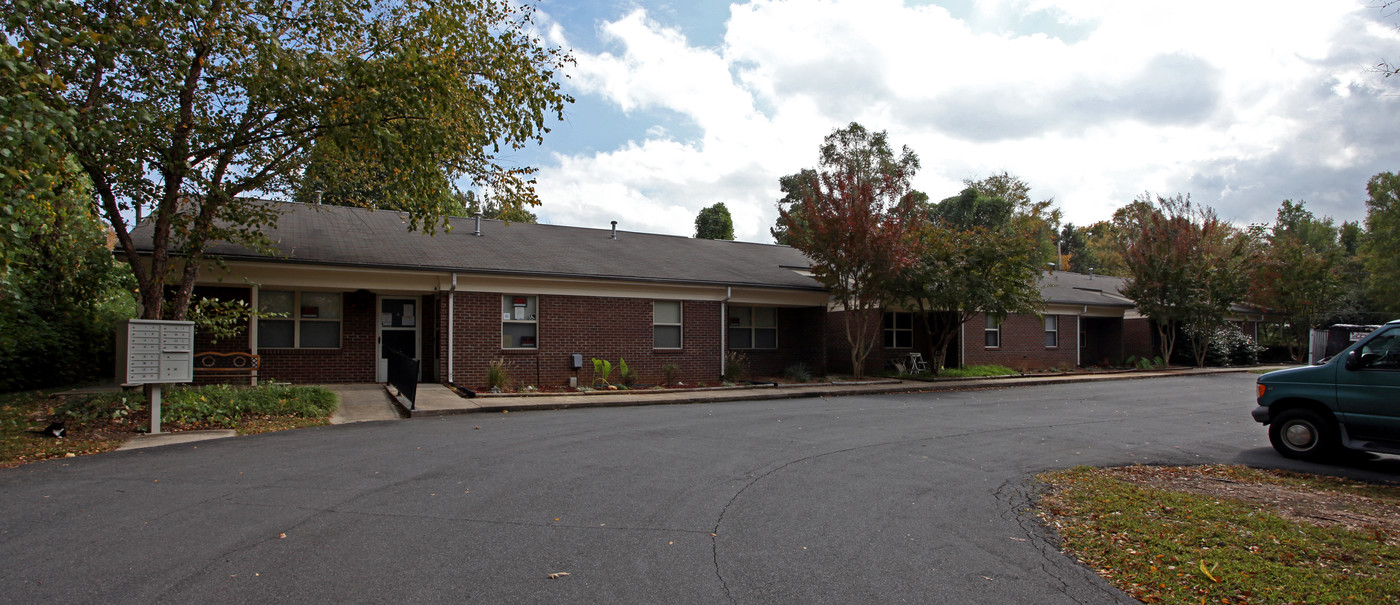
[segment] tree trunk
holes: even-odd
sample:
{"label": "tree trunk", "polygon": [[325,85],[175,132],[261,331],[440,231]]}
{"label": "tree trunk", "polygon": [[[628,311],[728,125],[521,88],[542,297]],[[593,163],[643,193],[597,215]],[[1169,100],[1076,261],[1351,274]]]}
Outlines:
{"label": "tree trunk", "polygon": [[1210,344],[1212,339],[1208,337],[1201,338],[1199,343],[1193,336],[1192,343],[1192,353],[1198,367],[1205,367],[1205,363],[1209,352]]}
{"label": "tree trunk", "polygon": [[929,357],[930,369],[936,375],[940,373],[946,362],[947,350],[956,335],[962,323],[959,313],[943,311],[941,312],[927,312],[921,314],[931,348]]}
{"label": "tree trunk", "polygon": [[[865,309],[851,310],[845,311],[845,328],[848,344],[851,349],[852,371],[855,379],[862,379],[865,375],[865,362],[873,349],[873,345],[870,341],[869,329],[870,321],[868,315],[873,311],[878,315],[880,309]],[[852,322],[857,318],[861,323],[853,331]]]}
{"label": "tree trunk", "polygon": [[1160,344],[1163,355],[1163,367],[1170,366],[1170,362],[1174,347],[1175,337],[1175,322],[1158,322],[1156,323],[1159,336],[1161,340]]}

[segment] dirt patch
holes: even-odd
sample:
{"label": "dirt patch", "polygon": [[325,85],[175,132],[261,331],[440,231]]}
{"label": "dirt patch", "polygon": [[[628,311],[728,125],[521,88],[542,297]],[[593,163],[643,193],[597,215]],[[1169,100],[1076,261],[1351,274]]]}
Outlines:
{"label": "dirt patch", "polygon": [[[1268,508],[1287,520],[1321,526],[1339,526],[1358,531],[1377,532],[1377,537],[1395,545],[1400,540],[1400,504],[1379,500],[1359,494],[1342,492],[1325,486],[1305,487],[1282,484],[1287,472],[1260,470],[1242,474],[1238,468],[1220,465],[1205,465],[1188,467],[1136,466],[1102,469],[1110,477],[1156,488],[1253,503]],[[1358,483],[1351,486],[1362,490],[1369,485]]]}

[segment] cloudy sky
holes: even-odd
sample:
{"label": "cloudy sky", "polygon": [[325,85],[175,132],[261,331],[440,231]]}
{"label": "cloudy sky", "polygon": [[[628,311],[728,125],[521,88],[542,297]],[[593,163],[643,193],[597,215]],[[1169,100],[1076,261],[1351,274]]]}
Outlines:
{"label": "cloudy sky", "polygon": [[1283,199],[1304,200],[1310,210],[1342,221],[1364,217],[1365,181],[1376,172],[1400,170],[1400,77],[1387,79],[1372,70],[1383,59],[1400,60],[1400,15],[1378,7],[1379,0],[1236,1],[1008,0],[759,0],[732,4],[707,0],[541,0],[539,24],[551,43],[571,49],[577,60],[565,85],[577,100],[541,145],[506,160],[539,167],[542,223],[604,227],[613,219],[625,230],[692,235],[694,216],[703,207],[722,201],[732,211],[738,239],[769,243],[780,177],[816,165],[818,145],[832,130],[855,121],[915,150],[922,162],[915,186],[937,200],[957,193],[963,181],[1006,170],[1029,181],[1036,199],[1054,197],[1069,223],[1102,221],[1141,192],[1186,193],[1237,223],[1270,222]]}

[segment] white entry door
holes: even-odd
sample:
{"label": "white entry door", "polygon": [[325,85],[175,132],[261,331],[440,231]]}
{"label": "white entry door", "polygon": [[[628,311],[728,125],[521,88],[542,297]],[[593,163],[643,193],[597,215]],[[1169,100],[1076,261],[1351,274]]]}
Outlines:
{"label": "white entry door", "polygon": [[420,298],[380,296],[379,301],[378,342],[378,365],[376,381],[381,382],[388,382],[388,361],[391,351],[395,350],[413,359],[418,359],[420,350],[421,303]]}

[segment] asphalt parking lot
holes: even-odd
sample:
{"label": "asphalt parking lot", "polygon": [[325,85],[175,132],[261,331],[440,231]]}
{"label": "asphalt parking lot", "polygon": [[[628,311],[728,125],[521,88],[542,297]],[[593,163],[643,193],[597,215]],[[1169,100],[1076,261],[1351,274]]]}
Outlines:
{"label": "asphalt parking lot", "polygon": [[1370,480],[1400,480],[1398,459],[1382,458],[1344,469],[1284,461],[1269,448],[1263,427],[1250,420],[1254,375],[1213,375],[933,393],[452,416],[348,424],[59,460],[0,471],[0,599],[9,602],[120,603],[233,601],[378,602],[848,603],[852,602],[1071,603],[1133,602],[1063,555],[1031,514],[1037,472],[1079,465],[1233,463],[1339,473]]}

